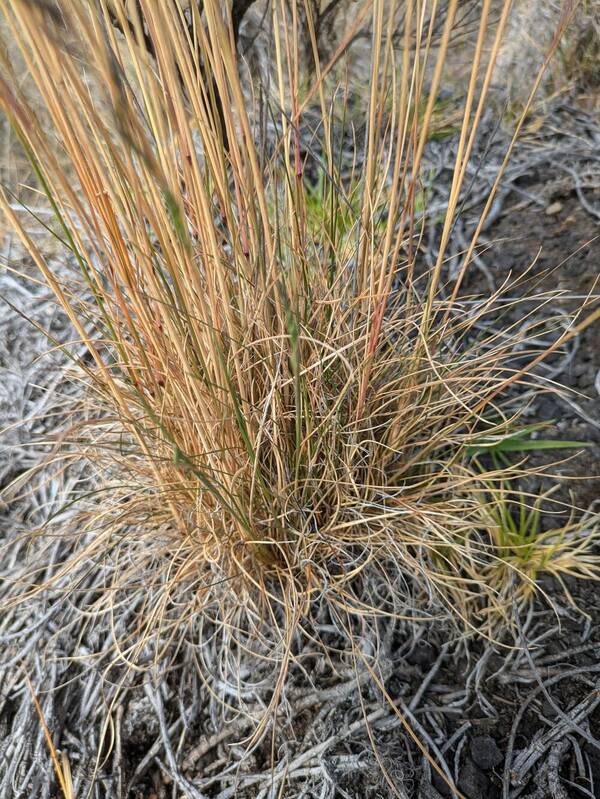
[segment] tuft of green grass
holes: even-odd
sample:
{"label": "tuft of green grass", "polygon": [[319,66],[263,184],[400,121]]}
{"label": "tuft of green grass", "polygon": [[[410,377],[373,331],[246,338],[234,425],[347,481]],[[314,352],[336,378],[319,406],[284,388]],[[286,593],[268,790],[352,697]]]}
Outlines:
{"label": "tuft of green grass", "polygon": [[543,439],[532,436],[543,430],[551,427],[553,423],[551,419],[547,422],[536,423],[510,428],[498,435],[483,434],[475,437],[468,446],[466,452],[470,456],[486,454],[494,458],[494,463],[498,467],[500,458],[506,465],[506,459],[502,457],[508,453],[568,449],[581,449],[593,446],[590,442],[576,441],[561,439]]}
{"label": "tuft of green grass", "polygon": [[[571,507],[568,521],[544,530],[542,526],[544,509],[558,485],[532,497],[505,480],[495,483],[486,482],[486,492],[481,508],[482,523],[489,530],[495,558],[479,576],[498,594],[499,606],[504,605],[504,615],[507,623],[512,625],[514,605],[523,606],[539,588],[538,582],[541,575],[553,576],[561,584],[566,596],[573,601],[564,580],[566,576],[587,579],[597,577],[599,558],[592,552],[592,545],[598,538],[600,531],[597,521],[590,518],[575,519],[575,511]],[[560,512],[564,513],[564,506],[559,505]]]}

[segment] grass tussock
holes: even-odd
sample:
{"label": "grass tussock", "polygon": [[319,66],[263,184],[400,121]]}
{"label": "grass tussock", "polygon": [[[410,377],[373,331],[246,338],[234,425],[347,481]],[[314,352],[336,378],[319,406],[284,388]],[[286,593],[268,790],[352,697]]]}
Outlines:
{"label": "grass tussock", "polygon": [[[228,640],[223,657],[250,650],[275,659],[283,679],[297,634],[316,636],[310,622],[314,607],[327,606],[330,623],[349,631],[387,615],[429,618],[450,613],[490,635],[511,616],[514,602],[526,601],[541,571],[594,577],[597,565],[588,551],[594,532],[588,521],[538,536],[538,501],[505,489],[526,467],[482,466],[470,451],[483,432],[497,442],[513,435],[517,419],[502,410],[503,389],[527,379],[525,369],[511,365],[515,331],[491,325],[497,298],[460,299],[460,284],[477,247],[477,230],[453,285],[444,283],[445,254],[508,13],[507,3],[489,40],[490,2],[483,2],[463,108],[453,181],[435,264],[425,264],[420,246],[424,196],[421,169],[458,2],[449,2],[442,16],[434,3],[367,2],[344,38],[350,42],[358,24],[370,26],[372,43],[366,132],[350,166],[337,142],[345,111],[326,79],[343,57],[343,46],[324,65],[316,58],[309,89],[299,69],[298,5],[271,4],[275,64],[270,89],[261,99],[240,81],[233,36],[220,2],[205,0],[203,12],[159,0],[46,3],[13,0],[1,3],[10,37],[19,45],[36,92],[27,94],[8,63],[3,64],[0,99],[36,175],[38,190],[54,213],[52,228],[74,268],[72,281],[59,278],[5,189],[1,204],[89,354],[75,365],[87,383],[90,418],[70,435],[95,472],[98,502],[75,518],[73,543],[55,581],[75,591],[78,578],[97,562],[111,563],[113,579],[92,613],[113,612],[120,602],[137,601],[139,628],[119,634],[120,655],[136,665],[151,640],[157,659],[182,638],[219,634]],[[301,140],[303,114],[316,105],[322,122],[308,144]],[[533,325],[520,357],[539,362]],[[316,54],[309,3],[302,7]],[[19,596],[29,596],[42,585],[35,579]],[[276,132],[265,142],[261,118]]]}

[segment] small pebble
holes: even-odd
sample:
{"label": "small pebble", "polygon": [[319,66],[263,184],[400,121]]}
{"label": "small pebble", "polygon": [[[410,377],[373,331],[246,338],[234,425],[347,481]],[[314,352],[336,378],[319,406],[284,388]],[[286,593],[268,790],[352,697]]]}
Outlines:
{"label": "small pebble", "polygon": [[563,205],[560,201],[556,201],[546,207],[545,211],[546,215],[550,216],[559,214],[563,207]]}

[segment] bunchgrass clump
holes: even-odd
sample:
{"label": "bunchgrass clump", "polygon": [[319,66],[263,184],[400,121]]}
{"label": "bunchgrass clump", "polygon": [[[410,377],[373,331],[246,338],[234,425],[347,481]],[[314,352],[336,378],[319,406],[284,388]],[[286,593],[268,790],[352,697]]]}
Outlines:
{"label": "bunchgrass clump", "polygon": [[[328,76],[343,57],[343,45],[326,65],[319,62],[309,6],[272,2],[275,82],[260,100],[240,81],[234,38],[221,2],[205,0],[203,7],[159,0],[43,3],[15,0],[1,3],[10,35],[19,46],[36,91],[28,96],[6,63],[0,85],[0,99],[35,173],[38,190],[54,213],[53,231],[74,267],[72,281],[60,280],[4,191],[1,204],[88,351],[74,366],[87,384],[88,423],[80,422],[68,439],[91,463],[97,502],[61,535],[71,541],[57,578],[62,590],[75,590],[83,574],[99,562],[112,564],[112,579],[92,612],[112,614],[121,602],[137,602],[139,626],[118,636],[119,655],[135,665],[165,656],[183,639],[221,638],[221,659],[229,664],[248,652],[273,660],[280,675],[272,702],[275,707],[298,635],[320,637],[310,624],[314,608],[326,605],[330,623],[348,636],[390,614],[418,619],[448,615],[491,636],[498,620],[507,621],[514,603],[527,600],[541,570],[592,577],[597,563],[586,554],[592,531],[570,523],[555,536],[537,534],[537,500],[519,524],[509,512],[504,486],[515,475],[512,467],[482,469],[471,448],[482,436],[510,437],[516,420],[502,411],[502,391],[530,378],[511,361],[516,330],[489,326],[498,297],[460,299],[460,283],[477,247],[477,230],[453,285],[444,282],[445,255],[510,4],[506,4],[489,39],[489,3],[484,1],[464,101],[455,169],[436,261],[431,269],[422,261],[420,238],[426,200],[420,173],[458,3],[450,1],[441,16],[434,3],[368,2],[347,31],[346,45],[362,24],[372,32],[370,84],[364,141],[349,165],[335,144],[345,111],[332,102]],[[299,6],[316,54],[309,90],[299,72]],[[311,104],[320,108],[321,125],[309,142],[301,141],[302,116]],[[540,361],[533,325],[519,355]],[[34,578],[15,592],[15,602],[49,585]],[[268,115],[275,140],[263,141],[259,121]],[[304,174],[309,159],[317,183]]]}

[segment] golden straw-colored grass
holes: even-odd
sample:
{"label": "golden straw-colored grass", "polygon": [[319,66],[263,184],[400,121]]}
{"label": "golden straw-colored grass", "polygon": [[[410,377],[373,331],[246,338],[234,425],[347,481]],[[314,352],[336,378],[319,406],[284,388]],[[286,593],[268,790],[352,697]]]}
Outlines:
{"label": "golden straw-colored grass", "polygon": [[[504,487],[520,469],[482,468],[467,453],[476,435],[507,436],[516,420],[504,416],[498,400],[507,385],[526,379],[526,370],[511,371],[513,332],[480,324],[492,314],[497,296],[478,303],[460,298],[460,284],[477,248],[478,228],[453,286],[444,286],[445,256],[509,10],[507,1],[491,33],[490,0],[483,0],[464,101],[453,181],[435,264],[427,269],[420,250],[421,167],[459,2],[451,0],[442,19],[431,2],[367,1],[344,39],[350,41],[358,25],[369,24],[372,42],[366,140],[350,171],[344,168],[333,131],[345,112],[331,98],[328,77],[343,55],[344,41],[329,63],[316,62],[311,86],[300,90],[298,6],[272,2],[276,76],[268,108],[279,134],[269,148],[259,138],[255,98],[241,85],[231,31],[218,0],[204,0],[204,15],[185,16],[179,0],[143,0],[138,3],[60,0],[60,15],[44,2],[1,2],[11,38],[18,44],[44,110],[43,120],[5,62],[0,83],[0,102],[15,129],[55,218],[54,230],[77,269],[69,283],[59,279],[4,191],[1,205],[90,355],[77,365],[87,384],[92,421],[73,432],[79,449],[92,463],[102,489],[94,511],[78,517],[74,545],[58,576],[77,575],[100,559],[114,561],[114,581],[97,603],[105,611],[142,588],[138,627],[119,642],[121,656],[133,664],[151,639],[158,659],[178,639],[217,628],[240,647],[276,660],[283,681],[297,634],[311,635],[311,608],[327,603],[332,621],[346,631],[380,614],[428,618],[452,612],[466,625],[493,634],[497,620],[510,618],[513,600],[527,597],[541,569],[592,577],[597,569],[580,526],[543,538],[544,557],[531,556],[532,542],[503,537],[499,524]],[[314,103],[322,109],[319,141],[312,142],[321,176],[318,198],[305,173],[300,137],[303,115]],[[401,47],[392,48],[392,33],[399,25]],[[317,50],[308,3],[308,31]],[[35,580],[19,596],[40,590]],[[142,44],[145,30],[155,54]],[[531,346],[532,363],[543,357]]]}

